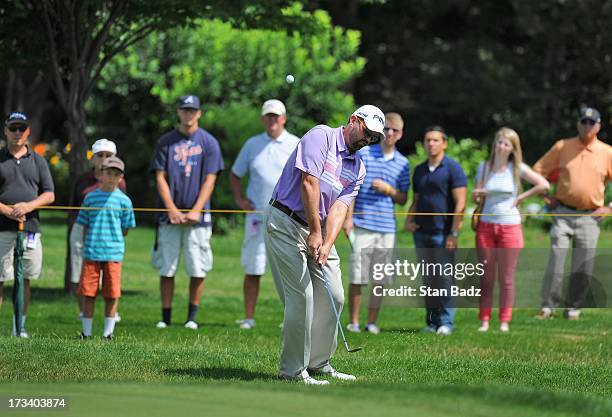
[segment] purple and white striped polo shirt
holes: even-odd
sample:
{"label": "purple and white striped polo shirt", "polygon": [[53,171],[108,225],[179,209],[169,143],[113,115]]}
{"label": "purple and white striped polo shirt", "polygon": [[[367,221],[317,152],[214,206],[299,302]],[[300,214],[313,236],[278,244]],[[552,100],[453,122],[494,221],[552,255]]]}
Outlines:
{"label": "purple and white striped polo shirt", "polygon": [[272,194],[273,198],[285,205],[305,219],[304,209],[301,199],[301,190],[302,172],[305,172],[319,179],[320,196],[319,209],[319,214],[321,221],[325,220],[331,207],[337,199],[349,206],[355,198],[364,180],[365,174],[365,167],[358,155],[349,153],[343,137],[343,127],[334,128],[324,125],[317,125],[305,134],[287,161],[280,178]]}

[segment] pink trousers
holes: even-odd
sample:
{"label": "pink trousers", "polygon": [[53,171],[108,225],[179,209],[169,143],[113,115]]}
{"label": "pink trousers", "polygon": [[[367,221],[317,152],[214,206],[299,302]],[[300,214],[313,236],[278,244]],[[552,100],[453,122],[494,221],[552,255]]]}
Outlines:
{"label": "pink trousers", "polygon": [[476,234],[476,245],[480,262],[484,263],[484,275],[481,281],[480,314],[480,320],[491,320],[493,292],[497,273],[499,281],[499,317],[501,322],[510,322],[512,315],[512,310],[515,289],[514,284],[515,272],[520,252],[524,244],[521,224],[507,225],[483,222],[479,222]]}

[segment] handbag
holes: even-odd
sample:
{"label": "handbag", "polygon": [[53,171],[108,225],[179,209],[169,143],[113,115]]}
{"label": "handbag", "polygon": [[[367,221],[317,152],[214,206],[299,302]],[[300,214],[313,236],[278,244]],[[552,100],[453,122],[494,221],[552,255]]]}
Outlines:
{"label": "handbag", "polygon": [[[486,197],[482,196],[479,201],[476,208],[473,213],[471,219],[471,227],[473,231],[477,230],[483,208],[485,203]],[[483,186],[484,187],[486,176],[487,162],[485,161],[483,168],[482,174],[481,178]]]}

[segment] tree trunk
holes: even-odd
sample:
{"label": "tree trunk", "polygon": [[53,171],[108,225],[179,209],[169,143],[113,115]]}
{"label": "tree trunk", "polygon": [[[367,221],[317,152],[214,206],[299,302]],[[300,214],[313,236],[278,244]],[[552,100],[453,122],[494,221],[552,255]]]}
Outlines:
{"label": "tree trunk", "polygon": [[[69,202],[73,202],[77,196],[73,194],[76,182],[79,177],[88,170],[87,152],[89,148],[86,133],[85,134],[86,118],[84,104],[77,104],[74,110],[68,113],[70,141],[71,146],[69,175],[70,181],[70,193]],[[66,240],[66,252],[64,282],[64,291],[68,294],[71,290],[70,233],[71,229],[68,226]]]}

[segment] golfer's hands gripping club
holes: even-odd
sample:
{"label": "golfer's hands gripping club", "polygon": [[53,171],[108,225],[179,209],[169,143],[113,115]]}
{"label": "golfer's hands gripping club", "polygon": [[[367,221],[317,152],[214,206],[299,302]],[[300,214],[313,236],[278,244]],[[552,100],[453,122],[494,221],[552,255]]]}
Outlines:
{"label": "golfer's hands gripping club", "polygon": [[307,239],[307,243],[309,252],[317,264],[322,265],[322,266],[326,264],[329,253],[331,246],[329,243],[324,243],[321,232],[315,231],[310,233]]}

